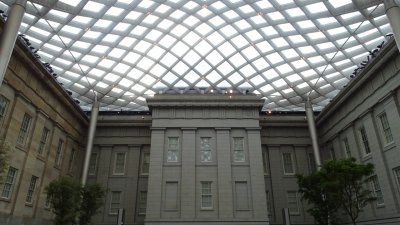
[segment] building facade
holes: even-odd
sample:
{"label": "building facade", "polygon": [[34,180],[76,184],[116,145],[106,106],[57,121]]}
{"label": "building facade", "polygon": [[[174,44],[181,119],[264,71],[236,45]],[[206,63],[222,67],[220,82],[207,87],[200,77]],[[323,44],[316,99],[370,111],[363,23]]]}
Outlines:
{"label": "building facade", "polygon": [[[306,212],[308,206],[299,196],[295,173],[312,173],[316,168],[306,118],[304,112],[259,112],[263,102],[254,95],[232,94],[177,95],[161,94],[147,100],[152,111],[146,112],[100,112],[89,168],[88,181],[101,184],[107,191],[103,206],[93,220],[94,224],[103,225],[116,224],[118,209],[123,208],[125,212],[125,224],[283,224],[282,208],[288,208],[292,224],[306,225],[314,224],[313,218]],[[0,89],[0,135],[13,149],[5,178],[0,187],[0,224],[49,224],[52,217],[43,188],[51,181],[60,176],[80,177],[88,121],[87,117],[68,94],[21,42],[17,42],[4,82]],[[375,166],[375,174],[370,179],[369,187],[378,200],[365,208],[359,220],[361,224],[400,224],[400,144],[399,130],[400,104],[399,99],[400,75],[400,55],[392,41],[348,85],[316,118],[322,160],[353,156],[361,163],[372,162]]]}

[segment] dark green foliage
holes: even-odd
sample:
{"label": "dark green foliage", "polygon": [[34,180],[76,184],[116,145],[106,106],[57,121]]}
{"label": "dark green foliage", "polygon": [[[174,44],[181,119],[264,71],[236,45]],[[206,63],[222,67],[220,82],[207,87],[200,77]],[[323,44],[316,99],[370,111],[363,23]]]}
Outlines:
{"label": "dark green foliage", "polygon": [[54,222],[55,225],[68,225],[75,224],[78,219],[80,225],[86,225],[90,223],[91,218],[102,205],[103,204],[102,200],[105,192],[101,186],[97,184],[89,184],[84,187],[81,186],[80,182],[68,177],[62,177],[51,182],[46,188],[47,195],[50,200],[50,204],[52,211],[55,215]]}
{"label": "dark green foliage", "polygon": [[314,206],[309,211],[314,217],[319,224],[334,224],[339,223],[335,215],[339,210],[343,210],[350,218],[353,224],[355,224],[361,210],[370,202],[374,201],[376,197],[372,197],[370,192],[365,185],[369,177],[373,172],[373,164],[360,164],[356,163],[355,158],[345,159],[328,161],[322,164],[320,171],[307,175],[297,175],[299,187],[299,191],[308,202]]}
{"label": "dark green foliage", "polygon": [[46,191],[49,199],[52,211],[55,215],[54,222],[55,225],[64,225],[75,224],[75,220],[79,211],[81,188],[80,182],[67,177],[62,177],[53,181],[46,187]]}
{"label": "dark green foliage", "polygon": [[82,189],[82,201],[80,211],[79,220],[79,224],[81,225],[85,225],[90,224],[91,220],[91,217],[96,214],[97,210],[103,205],[103,201],[102,201],[105,194],[105,192],[103,188],[98,184],[88,184],[83,188]]}
{"label": "dark green foliage", "polygon": [[5,140],[0,140],[0,180],[1,182],[4,175],[4,173],[8,167],[8,163],[9,155],[12,150],[12,149],[8,142],[4,141]]}

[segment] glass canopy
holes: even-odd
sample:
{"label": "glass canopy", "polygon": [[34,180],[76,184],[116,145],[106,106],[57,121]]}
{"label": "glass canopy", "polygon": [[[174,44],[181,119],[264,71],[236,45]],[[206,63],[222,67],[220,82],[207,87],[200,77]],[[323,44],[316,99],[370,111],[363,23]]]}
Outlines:
{"label": "glass canopy", "polygon": [[[304,111],[304,102],[309,95],[315,110],[322,110],[338,93],[374,56],[390,36],[391,29],[382,3],[358,10],[351,0],[227,0],[223,1],[209,0],[186,1],[182,0],[153,1],[147,0],[45,0],[27,3],[27,8],[20,30],[41,62],[45,64],[64,88],[70,91],[83,110],[90,110],[95,91],[101,104],[101,110],[148,110],[145,99],[159,93],[185,93],[189,92],[208,93],[252,93],[265,98],[264,111]],[[1,0],[0,9],[6,13],[15,0]]]}

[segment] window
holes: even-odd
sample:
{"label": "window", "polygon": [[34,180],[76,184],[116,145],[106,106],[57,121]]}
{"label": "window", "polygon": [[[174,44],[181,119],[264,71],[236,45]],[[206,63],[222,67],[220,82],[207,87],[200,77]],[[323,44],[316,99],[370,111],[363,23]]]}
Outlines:
{"label": "window", "polygon": [[266,194],[267,205],[268,215],[271,216],[272,214],[272,203],[270,193],[267,189]]}
{"label": "window", "polygon": [[313,153],[308,153],[308,155],[309,167],[311,172],[315,172],[317,171],[317,167],[314,155]]}
{"label": "window", "polygon": [[27,114],[25,114],[23,118],[19,132],[17,139],[17,144],[24,145],[25,143],[28,132],[31,119],[31,117]]}
{"label": "window", "polygon": [[73,172],[75,160],[76,154],[76,150],[73,148],[71,151],[70,160],[69,158],[68,166],[68,170],[69,172]]}
{"label": "window", "polygon": [[50,195],[46,194],[45,204],[44,205],[45,209],[50,209],[51,204],[51,200]]}
{"label": "window", "polygon": [[201,150],[201,162],[211,162],[212,160],[212,155],[211,144],[210,142],[211,138],[206,137],[208,138],[201,138],[201,147],[200,152]]}
{"label": "window", "polygon": [[178,158],[179,142],[179,138],[177,137],[169,137],[168,140],[167,160],[167,162],[178,162]]}
{"label": "window", "polygon": [[0,121],[3,120],[3,119],[5,116],[6,111],[8,104],[9,101],[5,98],[2,96],[0,96]]}
{"label": "window", "polygon": [[201,209],[211,209],[213,208],[212,195],[212,185],[211,187],[212,182],[208,181],[203,181],[205,182],[201,182]]}
{"label": "window", "polygon": [[264,174],[268,174],[268,154],[267,150],[263,150],[262,152],[263,168]]}
{"label": "window", "polygon": [[3,198],[10,199],[12,194],[13,189],[17,174],[17,169],[10,166],[6,177],[4,182],[3,189],[1,196]]}
{"label": "window", "polygon": [[371,177],[371,182],[372,190],[374,194],[374,195],[377,199],[376,201],[377,205],[382,205],[384,204],[384,200],[382,191],[378,180],[377,175],[375,175]]}
{"label": "window", "polygon": [[236,208],[238,210],[247,210],[249,209],[248,190],[247,182],[245,181],[236,181],[235,184],[235,190]]}
{"label": "window", "polygon": [[38,153],[39,155],[43,155],[45,150],[47,140],[49,132],[49,128],[48,130],[45,126],[42,131],[41,137],[38,148]]}
{"label": "window", "polygon": [[143,174],[147,174],[149,173],[150,159],[150,153],[148,152],[146,152],[142,154],[142,162],[141,173]]}
{"label": "window", "polygon": [[110,205],[109,214],[117,214],[120,207],[121,201],[121,191],[112,191],[110,197]]}
{"label": "window", "polygon": [[334,148],[330,148],[331,159],[334,160],[336,160],[336,156]]}
{"label": "window", "polygon": [[234,162],[245,162],[244,145],[244,138],[240,138],[242,137],[238,138],[234,138]]}
{"label": "window", "polygon": [[59,139],[59,140],[56,152],[55,159],[55,164],[56,166],[60,166],[61,165],[62,157],[63,145],[64,141],[61,139]]}
{"label": "window", "polygon": [[141,215],[145,215],[146,214],[147,202],[147,191],[142,191],[140,192],[139,201],[138,213]]}
{"label": "window", "polygon": [[298,215],[299,213],[299,207],[297,193],[296,191],[288,191],[287,194],[287,200],[288,204],[289,212],[291,215]]}
{"label": "window", "polygon": [[36,187],[37,182],[38,178],[39,177],[33,176],[32,175],[31,179],[27,194],[26,199],[26,203],[30,203],[30,205],[33,201],[33,198]]}
{"label": "window", "polygon": [[346,158],[350,158],[351,156],[350,148],[349,147],[349,143],[347,138],[344,138],[342,142],[343,142],[344,151]]}
{"label": "window", "polygon": [[397,182],[399,193],[400,191],[400,167],[397,167],[393,169],[395,180],[396,178],[396,184]]}
{"label": "window", "polygon": [[95,175],[96,173],[97,166],[97,162],[98,154],[96,153],[91,153],[91,156],[89,164],[88,174],[91,175]]}
{"label": "window", "polygon": [[371,152],[369,145],[369,144],[365,128],[366,127],[362,126],[359,131],[365,154],[370,154]]}
{"label": "window", "polygon": [[126,153],[124,152],[117,152],[115,155],[114,167],[114,171],[113,174],[116,175],[123,175],[125,171],[125,163]]}
{"label": "window", "polygon": [[382,113],[379,117],[381,122],[384,135],[385,139],[385,144],[387,144],[393,142],[393,138],[391,130],[387,117],[386,113]]}
{"label": "window", "polygon": [[284,174],[287,175],[292,175],[296,172],[294,170],[292,154],[290,153],[282,153],[283,163]]}

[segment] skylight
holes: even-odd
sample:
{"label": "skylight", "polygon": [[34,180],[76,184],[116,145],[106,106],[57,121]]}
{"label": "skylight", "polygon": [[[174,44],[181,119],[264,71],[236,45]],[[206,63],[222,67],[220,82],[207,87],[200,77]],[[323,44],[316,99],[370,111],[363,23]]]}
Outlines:
{"label": "skylight", "polygon": [[[58,0],[64,4],[70,5],[73,10],[55,8],[50,10],[38,3],[29,4],[20,30],[35,48],[43,61],[51,64],[64,84],[63,87],[72,91],[84,109],[89,109],[92,103],[90,89],[94,89],[100,96],[102,109],[147,110],[145,98],[156,93],[174,92],[178,93],[209,90],[220,93],[229,89],[238,94],[247,89],[265,99],[265,108],[276,110],[304,110],[304,100],[307,95],[313,96],[314,105],[325,105],[348,82],[352,70],[366,58],[366,53],[388,39],[383,36],[392,30],[382,7],[371,6],[364,11],[348,10],[356,7],[351,0],[305,1],[283,0],[257,0],[249,2],[238,0],[210,1],[189,1],[185,0],[151,1],[116,0],[115,5],[109,1],[82,0],[76,1]],[[10,1],[0,4],[4,8]]]}

